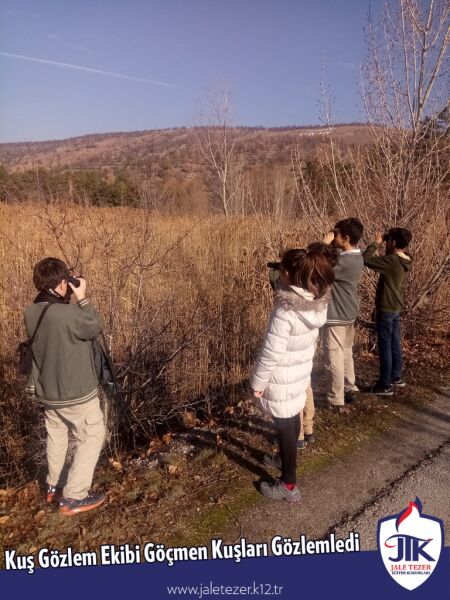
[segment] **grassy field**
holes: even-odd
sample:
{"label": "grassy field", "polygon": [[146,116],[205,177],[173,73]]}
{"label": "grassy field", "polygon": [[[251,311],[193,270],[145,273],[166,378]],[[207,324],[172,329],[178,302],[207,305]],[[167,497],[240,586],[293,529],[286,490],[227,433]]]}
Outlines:
{"label": "grassy field", "polygon": [[[273,300],[265,262],[276,259],[283,248],[301,246],[314,240],[307,223],[292,220],[283,224],[264,217],[226,218],[219,216],[197,217],[170,217],[131,208],[103,208],[57,203],[0,205],[0,314],[3,325],[0,331],[0,424],[3,434],[0,441],[0,482],[26,481],[34,477],[44,462],[44,435],[39,410],[24,397],[25,380],[17,375],[15,348],[24,336],[23,311],[36,295],[32,282],[32,265],[45,256],[58,256],[70,265],[75,275],[85,275],[88,285],[88,296],[98,308],[104,320],[104,329],[125,393],[121,402],[108,403],[109,441],[107,452],[116,458],[122,450],[144,447],[157,435],[211,420],[246,396],[244,383],[255,358]],[[366,277],[361,286],[362,316],[369,319],[373,301],[373,279]],[[356,353],[367,349],[369,339],[367,329],[357,328]]]}
{"label": "grassy field", "polygon": [[[268,283],[266,261],[276,259],[281,249],[313,241],[306,224],[292,221],[281,226],[266,218],[166,217],[132,209],[97,208],[68,205],[0,204],[0,313],[3,325],[0,331],[0,533],[5,543],[28,553],[43,545],[58,548],[69,544],[80,549],[93,548],[100,542],[140,542],[151,537],[167,543],[195,544],[220,533],[242,511],[260,500],[251,480],[266,475],[261,460],[264,452],[274,451],[272,424],[254,413],[254,406],[243,383],[249,375],[272,303],[272,292]],[[95,486],[108,490],[108,508],[87,518],[82,525],[60,518],[53,507],[44,506],[40,485],[45,474],[45,440],[42,411],[24,397],[25,380],[17,375],[15,348],[24,335],[23,309],[36,296],[31,279],[34,262],[49,254],[67,260],[75,274],[84,274],[88,283],[88,294],[103,316],[106,333],[125,391],[123,404],[108,403],[109,437],[95,479]],[[320,469],[334,457],[351,449],[347,442],[357,425],[360,440],[387,426],[391,415],[376,400],[368,400],[343,424],[320,407],[324,405],[323,374],[320,345],[313,380],[318,410],[315,426],[321,440],[300,465],[299,474]],[[445,366],[448,343],[411,338],[403,342],[410,376],[421,363]],[[358,380],[368,385],[376,376],[376,358],[368,354],[368,337],[366,329],[358,327],[356,341]],[[361,287],[363,312],[367,317],[373,298],[369,279]],[[111,535],[110,522],[121,523]],[[416,396],[422,398],[425,392],[421,387]],[[406,396],[400,402],[412,402]]]}
{"label": "grassy field", "polygon": [[[36,296],[32,281],[32,265],[45,256],[56,256],[68,261],[75,275],[84,274],[88,284],[88,295],[98,308],[104,320],[107,338],[126,392],[126,426],[117,431],[117,420],[112,414],[111,443],[113,447],[119,441],[133,444],[154,434],[157,427],[195,420],[199,412],[211,414],[217,402],[224,401],[223,392],[246,378],[264,328],[272,300],[265,261],[276,259],[282,246],[299,245],[308,241],[308,232],[302,224],[293,222],[283,229],[268,220],[253,218],[227,220],[222,217],[192,218],[168,218],[132,209],[28,204],[0,205],[0,278],[1,284],[0,313],[3,324],[0,334],[0,347],[2,378],[1,397],[3,429],[0,476],[12,476],[34,450],[33,464],[41,461],[42,444],[34,444],[35,408],[27,405],[22,394],[25,382],[15,374],[15,347],[24,336],[23,309]],[[232,394],[227,396],[226,402],[233,402]]]}

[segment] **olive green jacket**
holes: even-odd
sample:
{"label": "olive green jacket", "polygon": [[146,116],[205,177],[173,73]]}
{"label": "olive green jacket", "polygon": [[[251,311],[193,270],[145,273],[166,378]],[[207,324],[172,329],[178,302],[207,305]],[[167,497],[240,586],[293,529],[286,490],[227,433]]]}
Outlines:
{"label": "olive green jacket", "polygon": [[377,243],[371,243],[363,253],[364,265],[380,274],[377,286],[375,303],[377,310],[392,313],[399,313],[405,310],[405,303],[403,297],[403,286],[406,274],[411,269],[412,263],[412,257],[402,252],[391,253],[383,256],[377,256],[376,252],[379,247]]}
{"label": "olive green jacket", "polygon": [[[102,330],[102,322],[96,310],[87,300],[84,299],[74,304],[56,303],[49,308],[44,316],[32,346],[33,361],[32,372],[26,389],[27,393],[43,403],[46,408],[60,408],[88,402],[97,395],[98,380],[93,361],[91,340],[95,339]],[[24,315],[27,332],[31,338],[41,313],[47,303],[42,302],[28,306]]]}

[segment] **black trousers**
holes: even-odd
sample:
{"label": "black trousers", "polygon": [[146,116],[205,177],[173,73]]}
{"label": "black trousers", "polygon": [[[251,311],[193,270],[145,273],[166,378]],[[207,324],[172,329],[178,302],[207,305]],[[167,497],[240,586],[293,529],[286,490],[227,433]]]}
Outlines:
{"label": "black trousers", "polygon": [[282,470],[281,475],[281,479],[284,483],[291,484],[296,484],[296,469],[297,447],[297,442],[300,431],[300,412],[296,415],[289,418],[281,418],[273,417],[277,429],[279,448]]}

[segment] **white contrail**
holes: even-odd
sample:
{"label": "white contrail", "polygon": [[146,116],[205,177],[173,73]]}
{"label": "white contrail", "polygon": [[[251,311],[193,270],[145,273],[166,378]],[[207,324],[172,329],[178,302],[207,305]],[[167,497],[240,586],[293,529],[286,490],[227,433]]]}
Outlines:
{"label": "white contrail", "polygon": [[39,58],[26,56],[4,52],[0,52],[0,56],[41,63],[78,70],[124,79],[168,87],[176,87],[173,85],[168,83],[142,78],[111,72],[105,71],[83,66],[60,62]]}

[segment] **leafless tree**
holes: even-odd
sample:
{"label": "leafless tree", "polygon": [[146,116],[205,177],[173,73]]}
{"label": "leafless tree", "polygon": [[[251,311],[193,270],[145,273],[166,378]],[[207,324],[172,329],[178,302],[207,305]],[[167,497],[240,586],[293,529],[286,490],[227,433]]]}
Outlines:
{"label": "leafless tree", "polygon": [[[384,3],[380,18],[376,23],[370,14],[366,30],[367,56],[361,68],[362,97],[370,133],[370,142],[343,153],[334,142],[332,128],[328,145],[317,158],[322,189],[317,189],[317,179],[308,178],[299,153],[293,155],[293,162],[298,202],[318,236],[336,217],[357,216],[365,223],[368,239],[375,231],[394,226],[408,227],[413,233],[414,268],[408,284],[409,316],[416,318],[433,296],[435,304],[441,304],[449,295],[446,283],[450,271],[449,190],[448,66],[449,20],[450,5],[444,1],[397,0]],[[330,104],[326,99],[323,104],[330,119]],[[429,317],[438,310],[426,310]]]}
{"label": "leafless tree", "polygon": [[[444,1],[429,0],[425,3],[414,0],[398,0],[397,11],[393,10],[392,3],[385,2],[380,22],[377,27],[370,18],[367,29],[367,58],[362,68],[363,98],[372,134],[390,168],[389,217],[391,221],[408,223],[427,201],[426,197],[416,195],[417,183],[415,176],[421,172],[429,157],[443,142],[448,141],[439,137],[430,144],[424,144],[428,131],[426,121],[433,123],[448,101],[448,65],[449,21],[450,5]],[[415,199],[412,208],[411,198]]]}
{"label": "leafless tree", "polygon": [[215,198],[219,200],[221,208],[226,217],[237,212],[235,207],[243,165],[243,157],[238,152],[236,147],[239,136],[239,130],[233,126],[232,118],[231,95],[228,90],[223,89],[213,93],[209,98],[209,113],[205,125],[195,130],[195,136],[199,153],[206,170],[208,182]]}

